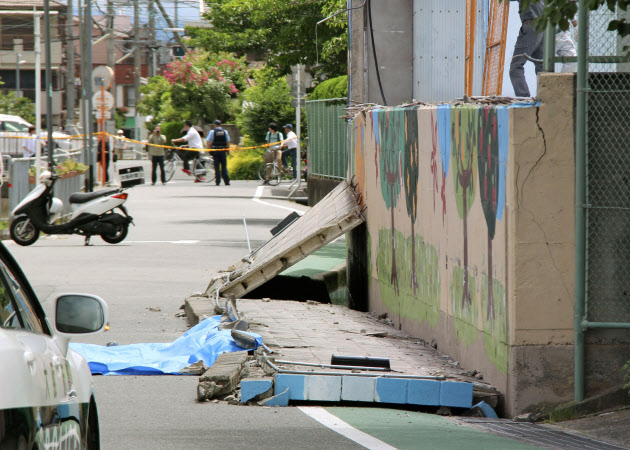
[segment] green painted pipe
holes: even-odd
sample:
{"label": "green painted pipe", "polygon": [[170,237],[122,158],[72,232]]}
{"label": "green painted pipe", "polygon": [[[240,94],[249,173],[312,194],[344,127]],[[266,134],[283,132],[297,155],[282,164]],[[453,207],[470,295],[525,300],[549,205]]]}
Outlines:
{"label": "green painted pipe", "polygon": [[554,72],[555,66],[555,29],[549,20],[544,31],[543,48],[543,72]]}
{"label": "green painted pipe", "polygon": [[582,329],[600,328],[613,329],[630,329],[630,323],[626,323],[604,322],[594,322],[582,321]]}
{"label": "green painted pipe", "polygon": [[576,402],[584,399],[584,376],[585,358],[584,339],[585,329],[583,325],[585,318],[586,282],[585,278],[586,262],[586,233],[585,228],[586,208],[586,131],[586,96],[588,68],[587,64],[588,52],[588,11],[584,0],[579,0],[578,7],[578,54],[577,77],[577,91],[575,173],[575,291],[574,324],[575,337],[574,398]]}

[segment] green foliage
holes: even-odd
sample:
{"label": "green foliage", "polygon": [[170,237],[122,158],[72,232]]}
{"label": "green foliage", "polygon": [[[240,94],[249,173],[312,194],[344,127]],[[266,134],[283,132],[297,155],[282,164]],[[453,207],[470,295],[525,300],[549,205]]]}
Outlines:
{"label": "green foliage", "polygon": [[315,37],[317,23],[334,12],[345,9],[347,3],[343,0],[302,1],[288,0],[217,0],[207,4],[205,17],[212,22],[212,28],[199,28],[187,27],[186,32],[191,38],[191,45],[200,48],[205,48],[214,53],[224,51],[241,55],[249,54],[260,60],[265,60],[269,66],[276,68],[279,74],[285,74],[290,71],[290,67],[299,63],[314,66],[319,62],[320,66],[315,68],[316,72],[336,76],[346,73],[347,27],[347,14],[341,14],[317,26],[317,45]]}
{"label": "green foliage", "polygon": [[624,387],[628,389],[630,393],[630,361],[629,361],[623,366],[622,370],[626,372],[625,373],[624,379],[627,383]]}
{"label": "green foliage", "polygon": [[264,149],[248,149],[250,150],[231,151],[227,161],[228,171],[231,179],[250,180],[257,179],[259,166],[262,162],[262,158],[264,153]]}
{"label": "green foliage", "polygon": [[269,122],[274,122],[280,127],[287,123],[293,123],[295,119],[295,113],[291,105],[290,88],[284,77],[275,77],[272,71],[268,69],[252,71],[257,84],[246,90],[243,96],[243,107],[241,115],[237,119],[237,124],[245,135],[249,137],[251,141],[257,144],[264,144]]}
{"label": "green foliage", "polygon": [[347,74],[339,77],[328,79],[317,85],[313,91],[308,97],[309,100],[316,100],[340,98],[347,97],[348,91]]}
{"label": "green foliage", "polygon": [[16,97],[16,92],[11,91],[6,94],[0,94],[0,113],[14,115],[18,116],[30,123],[35,123],[36,118],[34,108],[34,103],[26,97]]}
{"label": "green foliage", "polygon": [[168,142],[170,146],[171,139],[181,138],[181,130],[184,125],[184,121],[171,121],[169,122],[164,122],[161,124],[162,134],[166,136]]}

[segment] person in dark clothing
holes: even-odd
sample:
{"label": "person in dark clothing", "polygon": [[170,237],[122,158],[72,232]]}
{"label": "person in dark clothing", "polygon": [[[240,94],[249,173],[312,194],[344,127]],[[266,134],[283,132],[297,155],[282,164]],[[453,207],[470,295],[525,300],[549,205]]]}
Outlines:
{"label": "person in dark clothing", "polygon": [[[538,33],[534,27],[534,20],[540,16],[544,8],[543,0],[541,0],[526,7],[523,6],[524,0],[518,0],[519,4],[519,13],[522,24],[515,44],[513,56],[510,66],[509,74],[515,93],[516,97],[530,97],[530,92],[525,77],[524,70],[524,66],[528,59],[525,55],[533,59],[542,60],[543,54],[543,33]],[[536,73],[542,71],[542,61],[538,62],[534,62]]]}
{"label": "person in dark clothing", "polygon": [[[214,130],[210,131],[206,140],[210,146],[211,149],[228,149],[229,147],[230,138],[228,132],[221,127],[221,120],[214,120]],[[216,185],[220,185],[222,178],[225,185],[230,185],[230,181],[227,168],[227,155],[230,151],[227,150],[223,151],[211,151],[214,163]]]}

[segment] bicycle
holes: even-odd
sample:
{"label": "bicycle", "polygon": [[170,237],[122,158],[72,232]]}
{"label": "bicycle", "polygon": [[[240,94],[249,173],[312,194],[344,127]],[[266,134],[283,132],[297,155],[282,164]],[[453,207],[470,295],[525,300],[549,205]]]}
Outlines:
{"label": "bicycle", "polygon": [[[213,157],[205,152],[197,152],[195,158],[191,161],[193,169],[191,174],[199,182],[209,182],[214,181],[215,177],[213,166]],[[183,168],[183,160],[179,154],[174,149],[166,149],[165,162],[164,166],[166,181],[170,181],[177,170]],[[187,147],[179,147],[184,149]]]}
{"label": "bicycle", "polygon": [[[258,170],[258,175],[260,180],[272,186],[276,186],[283,180],[293,180],[293,169],[290,167],[278,166],[274,153],[276,149],[274,147],[270,147],[267,152]],[[303,156],[301,163],[300,171],[303,179],[307,180],[307,165],[306,160]],[[267,162],[270,158],[272,162]],[[267,173],[269,173],[269,177],[267,179]]]}

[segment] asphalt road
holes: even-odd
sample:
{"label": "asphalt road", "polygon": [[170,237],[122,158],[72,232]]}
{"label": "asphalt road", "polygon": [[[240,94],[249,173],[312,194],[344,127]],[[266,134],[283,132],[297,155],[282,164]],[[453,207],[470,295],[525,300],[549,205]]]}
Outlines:
{"label": "asphalt road", "polygon": [[[245,215],[252,247],[256,248],[271,237],[269,230],[294,209],[305,210],[304,206],[274,200],[254,199],[259,182],[234,181],[231,186],[195,184],[191,178],[179,173],[169,185],[145,185],[132,188],[126,205],[136,224],[121,244],[109,245],[96,236],[88,248],[80,236],[46,236],[30,247],[21,247],[10,241],[5,242],[24,270],[50,317],[53,297],[59,293],[78,292],[98,295],[107,301],[110,311],[111,331],[76,341],[100,344],[115,341],[121,344],[173,341],[187,329],[184,317],[176,317],[185,298],[192,293],[204,291],[212,275],[249,253],[243,221]],[[95,376],[102,449],[286,448],[362,448],[356,442],[334,431],[298,408],[262,408],[196,402],[197,376]],[[383,441],[400,448],[524,448],[501,439],[479,440],[483,433],[471,434],[462,427],[436,428],[436,416],[377,408],[315,408],[315,415],[326,416],[343,432],[349,431],[368,448],[390,448]],[[456,440],[446,441],[446,435],[460,437]]]}

